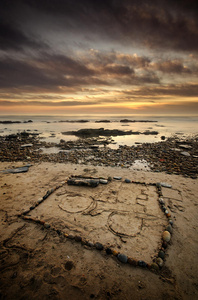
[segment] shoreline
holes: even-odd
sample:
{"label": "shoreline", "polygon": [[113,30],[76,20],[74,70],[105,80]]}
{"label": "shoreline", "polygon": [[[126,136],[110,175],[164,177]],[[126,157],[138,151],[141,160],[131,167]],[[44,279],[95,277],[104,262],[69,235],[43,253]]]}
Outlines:
{"label": "shoreline", "polygon": [[164,172],[168,174],[172,174],[181,175],[185,177],[197,178],[198,170],[198,140],[197,136],[185,139],[181,139],[177,136],[173,138],[168,138],[160,142],[152,143],[143,143],[132,146],[120,146],[116,149],[110,148],[113,142],[111,137],[98,137],[80,138],[74,141],[66,141],[62,140],[58,143],[48,143],[44,141],[39,137],[39,133],[30,133],[26,131],[19,133],[0,137],[0,161],[54,162],[65,163],[71,162],[76,164],[100,166],[123,167],[123,168],[134,169],[137,164],[139,170],[149,170],[153,172]]}

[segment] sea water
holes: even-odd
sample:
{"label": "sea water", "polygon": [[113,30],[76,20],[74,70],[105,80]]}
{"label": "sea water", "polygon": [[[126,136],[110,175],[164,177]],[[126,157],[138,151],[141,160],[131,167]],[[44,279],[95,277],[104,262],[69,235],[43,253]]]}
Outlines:
{"label": "sea water", "polygon": [[[183,139],[187,137],[192,137],[198,135],[198,116],[162,116],[140,115],[80,115],[76,116],[72,115],[48,115],[43,116],[39,115],[25,115],[21,116],[19,115],[8,116],[0,116],[0,121],[19,121],[22,123],[5,124],[0,124],[0,136],[27,131],[30,133],[39,133],[39,137],[40,137],[47,142],[59,143],[61,139],[68,141],[73,141],[78,139],[75,135],[64,135],[63,132],[74,131],[81,129],[93,128],[116,129],[127,131],[131,130],[140,132],[140,135],[127,135],[112,137],[113,141],[112,148],[116,148],[122,145],[126,145],[131,146],[140,143],[152,143],[161,141],[161,136],[172,137],[176,135]],[[147,135],[141,134],[146,131],[156,131],[159,133],[154,135]],[[136,122],[119,122],[124,119],[133,120]],[[78,122],[81,120],[85,120],[88,122]],[[107,120],[111,122],[97,122]],[[23,123],[29,120],[33,121],[31,122]]]}

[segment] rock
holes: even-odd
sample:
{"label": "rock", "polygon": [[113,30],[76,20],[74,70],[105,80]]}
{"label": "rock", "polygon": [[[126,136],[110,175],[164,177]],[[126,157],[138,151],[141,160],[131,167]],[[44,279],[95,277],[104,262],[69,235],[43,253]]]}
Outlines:
{"label": "rock", "polygon": [[87,244],[87,246],[92,247],[94,247],[94,244],[92,242],[88,241]]}
{"label": "rock", "polygon": [[169,224],[166,228],[167,231],[171,234],[172,234],[173,230],[171,225]]}
{"label": "rock", "polygon": [[131,183],[131,180],[127,179],[125,179],[125,183]]}
{"label": "rock", "polygon": [[108,255],[112,254],[112,251],[109,247],[108,249],[107,247],[106,252]]}
{"label": "rock", "polygon": [[47,230],[48,229],[51,227],[50,224],[46,223],[45,222],[44,226]]}
{"label": "rock", "polygon": [[167,138],[165,136],[161,136],[161,140],[165,140]]}
{"label": "rock", "polygon": [[163,266],[163,261],[159,256],[156,260],[156,262],[160,268],[161,267]]}
{"label": "rock", "polygon": [[165,255],[164,251],[160,250],[158,254],[158,256],[162,259],[164,259]]}
{"label": "rock", "polygon": [[67,261],[65,264],[65,269],[69,271],[74,267],[74,265],[73,261]]}
{"label": "rock", "polygon": [[119,261],[123,263],[127,263],[128,258],[127,257],[125,254],[118,254],[117,257]]}
{"label": "rock", "polygon": [[103,179],[99,179],[99,183],[103,184],[107,184],[108,182],[108,180]]}
{"label": "rock", "polygon": [[95,245],[96,249],[101,251],[102,249],[103,251],[103,247],[104,248],[102,244],[98,242],[96,242]]}
{"label": "rock", "polygon": [[119,255],[117,254],[119,253],[115,250],[112,250],[112,254],[115,256]]}
{"label": "rock", "polygon": [[123,177],[114,176],[113,179],[117,180],[121,180],[122,178]]}
{"label": "rock", "polygon": [[163,198],[159,198],[159,203],[161,204],[165,204],[165,202]]}
{"label": "rock", "polygon": [[131,265],[136,266],[138,265],[138,261],[137,260],[132,258],[128,258],[127,262]]}
{"label": "rock", "polygon": [[185,152],[179,152],[184,156],[190,157],[191,156],[190,153],[183,151]]}
{"label": "rock", "polygon": [[82,178],[83,179],[77,178],[71,178],[73,179],[68,179],[67,182],[68,185],[82,186],[97,187],[99,183],[99,180],[90,179],[86,179]]}
{"label": "rock", "polygon": [[70,234],[68,236],[69,239],[74,239],[74,235]]}
{"label": "rock", "polygon": [[151,269],[156,270],[154,271],[159,271],[159,267],[158,264],[154,263],[151,264]]}
{"label": "rock", "polygon": [[78,236],[75,236],[74,238],[76,242],[81,242],[82,241],[82,237]]}
{"label": "rock", "polygon": [[141,260],[138,261],[138,266],[145,268],[147,267],[147,263]]}
{"label": "rock", "polygon": [[172,219],[169,219],[169,223],[172,227],[173,226],[173,222]]}
{"label": "rock", "polygon": [[162,244],[162,248],[166,249],[168,246],[167,242],[164,241]]}
{"label": "rock", "polygon": [[171,237],[171,236],[170,232],[166,231],[164,231],[162,236],[163,240],[163,241],[168,242],[170,241]]}
{"label": "rock", "polygon": [[163,182],[161,183],[160,183],[162,187],[172,188],[172,186],[170,184]]}

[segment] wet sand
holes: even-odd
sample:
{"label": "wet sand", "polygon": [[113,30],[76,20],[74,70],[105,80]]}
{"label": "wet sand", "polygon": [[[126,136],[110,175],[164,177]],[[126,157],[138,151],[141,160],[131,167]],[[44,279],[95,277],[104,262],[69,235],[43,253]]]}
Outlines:
{"label": "wet sand", "polygon": [[[154,299],[197,299],[198,289],[197,251],[198,247],[197,220],[197,179],[185,178],[180,175],[175,175],[131,170],[118,167],[90,166],[44,162],[33,163],[27,173],[10,174],[0,173],[0,188],[1,209],[0,240],[1,244],[0,257],[1,261],[0,268],[0,299]],[[156,186],[156,182],[167,182],[172,188],[162,187],[162,194],[174,222],[171,240],[166,249],[162,268],[156,271],[120,262],[115,255],[106,253],[105,249],[109,248],[133,258],[137,261],[144,261],[150,265],[157,257],[162,245],[162,233],[167,225],[167,218],[160,208]],[[70,175],[78,175],[107,178],[117,176],[121,176],[121,180],[112,179],[107,185],[99,184],[96,188],[73,186],[69,186],[66,181]],[[23,166],[26,162],[0,162],[0,170],[10,169]],[[45,201],[35,207],[36,203],[45,195],[48,190],[59,186]],[[104,247],[100,252],[93,246],[88,246],[84,241],[89,241],[94,244],[99,241]],[[68,238],[68,235],[82,237],[82,241]],[[32,208],[23,219],[21,214]],[[124,183],[126,178],[134,183]],[[40,221],[45,221],[45,227]]]}

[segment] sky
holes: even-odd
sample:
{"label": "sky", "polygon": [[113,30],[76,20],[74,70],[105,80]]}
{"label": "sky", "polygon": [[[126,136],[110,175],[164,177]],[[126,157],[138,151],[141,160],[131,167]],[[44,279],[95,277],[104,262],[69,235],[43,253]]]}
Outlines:
{"label": "sky", "polygon": [[177,1],[163,0],[157,1],[125,0],[0,0],[0,114],[130,114],[198,114],[198,0],[183,0]]}

